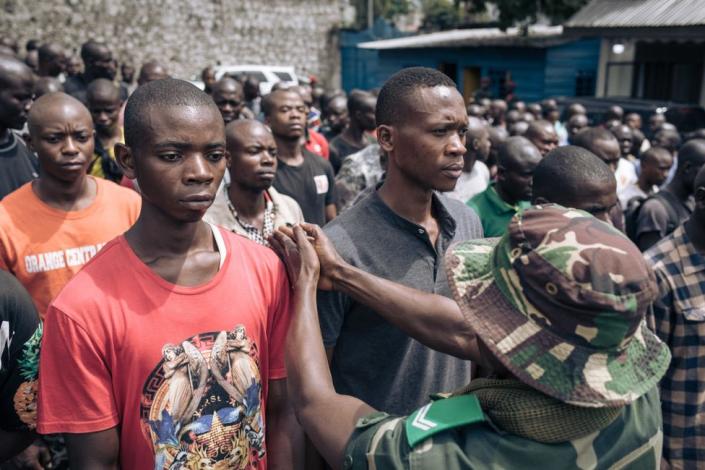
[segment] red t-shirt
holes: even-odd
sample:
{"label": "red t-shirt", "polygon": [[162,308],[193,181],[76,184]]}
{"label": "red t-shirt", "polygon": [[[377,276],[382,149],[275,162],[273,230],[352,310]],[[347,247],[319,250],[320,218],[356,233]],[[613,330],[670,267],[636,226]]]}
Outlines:
{"label": "red t-shirt", "polygon": [[219,228],[226,254],[219,272],[207,284],[191,287],[173,285],[152,272],[134,253],[122,235],[109,243],[73,278],[49,307],[45,323],[40,362],[38,429],[39,433],[92,433],[120,425],[120,462],[123,469],[200,468],[198,464],[222,465],[226,468],[266,469],[265,420],[268,380],[285,378],[284,347],[289,318],[289,286],[284,266],[270,249]]}
{"label": "red t-shirt", "polygon": [[312,129],[309,129],[309,139],[305,145],[306,150],[316,154],[327,160],[329,159],[329,145],[327,141],[323,135]]}

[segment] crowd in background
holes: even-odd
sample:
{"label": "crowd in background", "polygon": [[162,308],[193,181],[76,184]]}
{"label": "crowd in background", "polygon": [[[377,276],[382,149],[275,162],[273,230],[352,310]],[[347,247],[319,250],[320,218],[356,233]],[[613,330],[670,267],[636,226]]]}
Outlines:
{"label": "crowd in background", "polygon": [[[270,250],[277,230],[311,223],[325,228],[311,237],[325,237],[346,263],[387,281],[453,299],[454,280],[447,278],[444,258],[455,242],[513,236],[517,220],[528,219],[538,205],[579,209],[630,238],[655,285],[652,299],[640,313],[673,356],[667,371],[660,372],[664,465],[693,469],[705,462],[705,387],[701,372],[705,329],[705,128],[684,134],[659,113],[646,116],[613,105],[601,116],[570,102],[561,108],[553,98],[529,104],[513,93],[504,99],[490,97],[487,80],[459,113],[451,106],[455,84],[424,71],[384,90],[326,90],[314,80],[292,85],[280,83],[264,96],[252,75],[215,76],[213,66],[203,69],[204,92],[219,111],[226,141],[222,147],[205,130],[197,136],[176,117],[152,117],[155,99],[173,106],[206,106],[184,81],[174,86],[166,63],[150,60],[137,69],[131,63],[118,64],[106,43],[92,40],[82,44],[79,58],[66,53],[61,44],[29,41],[24,51],[7,38],[0,43],[0,268],[2,268],[2,320],[14,318],[11,344],[1,329],[0,458],[32,443],[8,468],[23,468],[35,461],[45,468],[67,466],[64,440],[55,435],[95,430],[80,423],[94,418],[104,428],[122,424],[121,439],[141,439],[145,433],[154,445],[158,468],[190,468],[176,466],[180,455],[163,450],[170,447],[164,426],[167,413],[176,430],[187,425],[198,436],[193,400],[185,394],[212,393],[215,400],[249,401],[241,439],[249,454],[241,461],[255,468],[264,461],[263,413],[252,407],[251,394],[266,390],[265,378],[271,383],[286,377],[282,363],[286,326],[271,325],[281,313],[270,305],[260,321],[272,329],[262,336],[273,342],[267,348],[279,362],[263,363],[263,339],[257,352],[253,326],[231,331],[223,325],[222,340],[200,335],[180,344],[158,345],[161,370],[153,380],[172,380],[165,390],[148,396],[151,404],[167,400],[158,413],[146,409],[147,385],[141,397],[143,415],[117,421],[96,404],[96,409],[75,405],[76,398],[56,390],[71,380],[109,396],[89,369],[75,372],[61,369],[68,357],[88,358],[87,348],[77,345],[81,340],[111,357],[121,348],[98,343],[92,332],[154,341],[128,320],[82,323],[66,311],[73,304],[64,288],[79,298],[79,286],[93,294],[81,299],[96,305],[104,298],[116,313],[123,303],[150,301],[130,296],[120,301],[121,283],[110,276],[131,276],[121,269],[101,277],[75,277],[84,265],[100,252],[118,264],[126,240],[141,260],[178,289],[189,264],[159,267],[159,253],[140,252],[138,238],[149,234],[131,230],[145,217],[145,205],[169,208],[166,185],[173,172],[165,164],[185,160],[190,139],[218,149],[181,176],[180,185],[214,184],[218,191],[174,197],[212,226],[220,226]],[[316,308],[336,393],[354,396],[376,409],[405,416],[425,404],[431,393],[452,392],[483,376],[483,367],[393,317],[395,293],[412,295],[380,283],[319,291]],[[172,131],[177,144],[155,152],[161,160],[148,170],[136,147],[160,132]],[[276,276],[258,267],[237,282],[250,283],[274,304],[289,296],[261,286]],[[274,400],[287,401],[270,384],[267,425],[290,426]],[[618,281],[624,257],[583,282],[597,286]],[[42,405],[38,439],[34,433],[10,439],[11,431],[35,430],[38,386],[46,405]],[[229,160],[222,183],[208,169],[226,156]],[[41,321],[45,321],[42,378],[37,386]],[[200,342],[214,341],[207,368],[198,350]],[[588,311],[597,296],[579,293],[573,300]],[[453,88],[452,96],[424,94],[426,89]],[[279,437],[266,435],[272,463]],[[143,419],[142,429],[125,431],[125,421]],[[254,250],[252,265],[275,262]],[[612,235],[603,234],[592,241],[610,246]],[[597,329],[609,329],[609,320],[595,320]],[[75,422],[61,421],[77,406]],[[186,97],[168,96],[169,85]],[[203,115],[193,120],[194,129],[206,121]],[[540,310],[549,304],[530,298]],[[368,293],[382,285],[378,298]]]}

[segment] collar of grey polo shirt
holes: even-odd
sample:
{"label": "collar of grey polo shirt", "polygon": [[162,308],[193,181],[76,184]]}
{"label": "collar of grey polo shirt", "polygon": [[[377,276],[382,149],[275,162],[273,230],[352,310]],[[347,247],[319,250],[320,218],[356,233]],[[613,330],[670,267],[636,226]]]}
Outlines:
{"label": "collar of grey polo shirt", "polygon": [[[438,242],[443,244],[435,247],[441,253],[445,252],[445,249],[455,235],[457,226],[456,222],[447,209],[440,196],[434,191],[432,195],[432,212],[439,224],[440,232]],[[381,198],[376,190],[370,197],[370,205],[373,207],[390,223],[405,231],[413,233],[430,244],[430,240],[424,227],[408,220],[394,212]],[[381,187],[381,182],[377,188]]]}

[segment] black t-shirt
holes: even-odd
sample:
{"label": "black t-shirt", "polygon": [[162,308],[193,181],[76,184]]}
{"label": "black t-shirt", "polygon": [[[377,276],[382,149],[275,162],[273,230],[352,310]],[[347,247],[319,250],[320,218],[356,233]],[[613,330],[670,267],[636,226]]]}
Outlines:
{"label": "black t-shirt", "polygon": [[273,185],[276,190],[295,199],[301,208],[305,221],[322,226],[326,224],[325,206],[335,203],[335,187],[333,170],[329,162],[319,156],[304,150],[304,162],[298,166],[291,166],[279,160],[276,178]]}
{"label": "black t-shirt", "polygon": [[350,143],[341,136],[343,135],[338,135],[330,141],[329,146],[330,162],[333,167],[335,173],[337,174],[341,166],[343,161],[346,157],[363,149],[367,146],[367,142],[363,145],[355,145]]}
{"label": "black t-shirt", "polygon": [[42,331],[35,307],[30,296],[16,278],[7,272],[0,269],[0,428],[8,432],[34,430],[36,423],[36,381],[38,377],[38,366],[39,350]]}
{"label": "black t-shirt", "polygon": [[9,137],[6,141],[0,143],[0,199],[38,176],[38,161],[35,155],[31,152],[17,135],[13,131],[8,131]]}

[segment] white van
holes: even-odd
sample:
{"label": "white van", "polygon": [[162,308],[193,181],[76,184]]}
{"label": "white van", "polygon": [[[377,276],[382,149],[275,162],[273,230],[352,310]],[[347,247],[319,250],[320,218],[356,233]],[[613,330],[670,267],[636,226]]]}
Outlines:
{"label": "white van", "polygon": [[[219,65],[214,67],[216,81],[226,74],[234,76],[251,76],[259,81],[260,91],[261,95],[268,94],[275,83],[282,81],[289,85],[298,85],[299,81],[294,68],[290,66],[243,65]],[[203,85],[200,75],[190,82],[203,89]]]}

